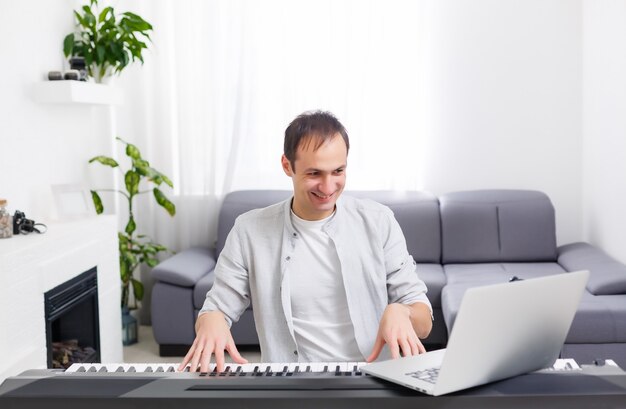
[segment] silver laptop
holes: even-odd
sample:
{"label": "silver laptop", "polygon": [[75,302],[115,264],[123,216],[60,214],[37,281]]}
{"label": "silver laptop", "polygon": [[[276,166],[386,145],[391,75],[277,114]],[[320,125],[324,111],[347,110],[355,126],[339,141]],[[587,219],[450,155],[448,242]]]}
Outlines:
{"label": "silver laptop", "polygon": [[360,368],[364,372],[427,394],[437,396],[552,366],[558,357],[572,322],[589,275],[588,270],[472,288],[465,292],[446,348],[415,356],[372,363]]}

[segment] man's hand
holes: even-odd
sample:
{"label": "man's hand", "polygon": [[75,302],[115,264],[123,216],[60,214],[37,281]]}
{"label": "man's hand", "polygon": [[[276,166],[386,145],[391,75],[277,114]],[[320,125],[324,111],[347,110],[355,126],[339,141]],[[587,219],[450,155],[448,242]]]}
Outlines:
{"label": "man's hand", "polygon": [[393,359],[400,358],[400,351],[403,356],[410,356],[425,353],[426,351],[418,336],[418,332],[422,337],[426,337],[432,327],[432,323],[430,317],[430,311],[426,305],[422,303],[416,303],[411,306],[397,303],[388,305],[385,310],[381,319],[377,336],[371,355],[367,358],[367,362],[372,362],[378,357],[384,345],[388,345]]}
{"label": "man's hand", "polygon": [[229,328],[222,311],[212,311],[200,315],[196,322],[196,337],[190,349],[177,370],[182,371],[189,362],[190,364],[190,371],[195,372],[199,367],[201,372],[208,372],[209,365],[211,361],[211,357],[214,353],[217,366],[217,372],[223,372],[225,360],[224,355],[225,349],[229,354],[234,362],[241,364],[249,362],[241,356],[236,347]]}

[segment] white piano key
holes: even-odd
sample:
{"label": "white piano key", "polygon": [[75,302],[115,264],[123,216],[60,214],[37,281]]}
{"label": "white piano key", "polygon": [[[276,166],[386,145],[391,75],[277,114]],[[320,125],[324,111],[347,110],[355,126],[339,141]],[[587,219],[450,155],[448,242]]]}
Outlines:
{"label": "white piano key", "polygon": [[[258,371],[262,373],[268,370],[274,373],[279,372],[283,372],[286,365],[288,372],[295,372],[297,367],[300,372],[305,372],[308,365],[311,372],[323,372],[326,366],[328,372],[335,372],[338,365],[341,372],[353,372],[355,365],[358,371],[367,362],[293,362],[265,363],[253,362],[246,364],[226,363],[225,368],[230,366],[230,372],[236,372],[239,367],[239,372],[252,373],[255,367],[258,367]],[[132,367],[136,373],[159,373],[164,374],[173,373],[167,371],[173,368],[174,372],[178,372],[179,363],[108,363],[104,364],[98,363],[75,363],[65,370],[66,373],[98,372],[103,371],[115,373],[121,366],[126,374]],[[212,373],[217,366],[213,361],[209,366],[208,373]]]}

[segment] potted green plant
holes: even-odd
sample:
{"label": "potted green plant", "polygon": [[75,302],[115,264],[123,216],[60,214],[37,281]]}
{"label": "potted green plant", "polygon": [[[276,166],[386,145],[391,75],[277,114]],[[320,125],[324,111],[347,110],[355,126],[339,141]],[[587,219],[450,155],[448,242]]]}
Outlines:
{"label": "potted green plant", "polygon": [[[122,173],[124,182],[124,189],[104,189],[90,190],[97,214],[101,214],[105,210],[99,192],[113,192],[121,195],[126,199],[128,206],[128,216],[124,231],[118,232],[119,246],[119,261],[122,291],[121,304],[123,310],[135,309],[143,298],[144,292],[144,284],[133,275],[142,262],[151,267],[158,265],[157,253],[168,251],[165,246],[154,242],[147,236],[137,233],[137,226],[134,214],[134,202],[137,196],[151,192],[157,204],[166,210],[170,216],[174,216],[176,212],[175,206],[158,187],[164,183],[173,189],[173,183],[168,177],[151,166],[147,160],[143,159],[139,150],[135,145],[126,142],[119,138],[115,138],[125,145],[125,153],[131,162],[129,170],[124,170],[115,159],[105,156],[97,156],[90,159],[89,163],[97,163],[117,169]],[[133,304],[130,305],[130,287],[133,291]],[[151,185],[153,189],[145,189]]]}
{"label": "potted green plant", "polygon": [[125,12],[117,15],[112,7],[105,7],[101,12],[98,8],[98,0],[90,0],[90,4],[82,7],[82,14],[74,10],[74,15],[77,21],[76,31],[69,34],[64,38],[63,50],[66,57],[84,57],[88,76],[93,78],[97,83],[101,83],[103,79],[114,74],[118,74],[131,63],[137,60],[144,62],[142,53],[147,47],[147,42],[151,42],[149,34],[153,26],[138,15],[131,12]]}

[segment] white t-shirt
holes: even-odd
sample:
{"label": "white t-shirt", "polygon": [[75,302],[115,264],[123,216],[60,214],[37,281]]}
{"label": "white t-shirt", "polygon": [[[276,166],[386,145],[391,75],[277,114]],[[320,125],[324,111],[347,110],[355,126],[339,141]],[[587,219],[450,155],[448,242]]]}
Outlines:
{"label": "white t-shirt", "polygon": [[291,216],[294,227],[298,234],[297,241],[290,263],[289,275],[291,294],[290,292],[294,332],[301,362],[356,361],[364,361],[363,355],[359,350],[355,337],[354,329],[350,318],[340,263],[334,244],[328,235],[321,229],[334,215],[320,221],[309,221],[298,218],[292,211]]}

